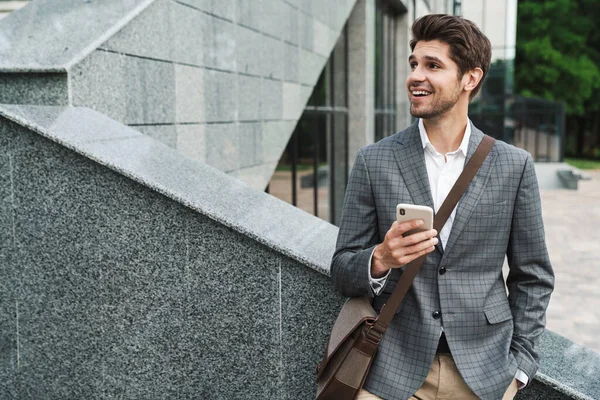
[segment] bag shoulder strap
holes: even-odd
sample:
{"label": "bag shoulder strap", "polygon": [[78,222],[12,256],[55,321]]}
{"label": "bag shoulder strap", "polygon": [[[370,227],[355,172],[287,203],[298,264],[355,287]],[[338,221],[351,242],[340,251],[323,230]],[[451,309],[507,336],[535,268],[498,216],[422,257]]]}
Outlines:
{"label": "bag shoulder strap", "polygon": [[[440,208],[436,214],[434,220],[434,227],[439,233],[462,196],[494,145],[495,139],[485,134],[483,139],[480,143],[475,152],[465,167]],[[391,296],[381,310],[380,314],[373,323],[371,328],[382,336],[385,332],[391,321],[394,315],[399,308],[404,297],[425,260],[428,255],[424,255],[409,263],[402,274]]]}

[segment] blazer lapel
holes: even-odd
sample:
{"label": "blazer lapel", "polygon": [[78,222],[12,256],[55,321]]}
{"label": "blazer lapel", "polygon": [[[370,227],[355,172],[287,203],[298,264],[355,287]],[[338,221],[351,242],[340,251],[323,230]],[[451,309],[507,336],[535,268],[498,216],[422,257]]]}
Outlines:
{"label": "blazer lapel", "polygon": [[420,135],[417,121],[407,129],[405,133],[397,138],[399,145],[393,148],[393,152],[401,175],[415,205],[425,205],[433,208],[433,201],[424,156],[424,152]]}
{"label": "blazer lapel", "polygon": [[[493,147],[489,154],[472,180],[467,189],[459,201],[456,207],[456,213],[451,231],[444,252],[443,261],[449,252],[467,223],[478,202],[490,176],[495,160],[496,153]],[[485,135],[471,123],[472,132],[470,137],[465,165],[473,155],[477,147]]]}

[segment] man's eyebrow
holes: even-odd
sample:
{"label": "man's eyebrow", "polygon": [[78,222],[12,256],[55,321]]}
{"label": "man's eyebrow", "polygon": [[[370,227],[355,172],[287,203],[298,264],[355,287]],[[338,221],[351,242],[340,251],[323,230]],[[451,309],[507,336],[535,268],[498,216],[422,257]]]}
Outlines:
{"label": "man's eyebrow", "polygon": [[436,63],[444,64],[444,62],[440,59],[436,57],[432,56],[425,56],[424,58],[429,61],[438,62]]}
{"label": "man's eyebrow", "polygon": [[[427,55],[423,57],[428,61],[431,61],[436,62],[440,64],[445,65],[445,64],[442,60],[437,57],[433,56],[427,56]],[[408,58],[408,60],[409,62],[415,60],[416,58],[412,53]]]}

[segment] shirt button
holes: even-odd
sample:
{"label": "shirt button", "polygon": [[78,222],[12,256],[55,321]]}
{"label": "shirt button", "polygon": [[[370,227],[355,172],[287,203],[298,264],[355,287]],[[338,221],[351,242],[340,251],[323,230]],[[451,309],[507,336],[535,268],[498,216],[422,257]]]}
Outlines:
{"label": "shirt button", "polygon": [[446,267],[442,266],[439,270],[439,274],[442,275],[444,275],[447,271]]}
{"label": "shirt button", "polygon": [[441,315],[440,311],[437,311],[437,310],[432,313],[432,317],[437,320],[438,319],[442,316]]}

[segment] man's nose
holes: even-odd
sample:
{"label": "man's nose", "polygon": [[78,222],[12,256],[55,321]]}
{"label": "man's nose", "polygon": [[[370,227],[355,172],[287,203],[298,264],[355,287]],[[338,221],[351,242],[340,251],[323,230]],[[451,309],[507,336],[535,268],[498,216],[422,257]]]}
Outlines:
{"label": "man's nose", "polygon": [[421,82],[425,80],[425,75],[423,69],[418,66],[413,69],[409,75],[409,80],[414,81]]}

